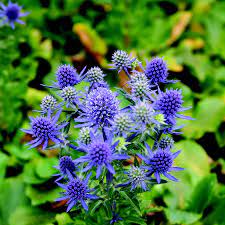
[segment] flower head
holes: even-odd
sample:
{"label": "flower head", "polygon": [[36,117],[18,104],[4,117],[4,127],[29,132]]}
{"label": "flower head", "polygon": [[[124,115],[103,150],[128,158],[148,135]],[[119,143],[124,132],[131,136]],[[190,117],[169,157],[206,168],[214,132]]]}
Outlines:
{"label": "flower head", "polygon": [[98,67],[93,67],[87,71],[86,75],[85,75],[87,80],[92,83],[97,82],[98,82],[102,81],[105,75],[102,70]]}
{"label": "flower head", "polygon": [[111,125],[109,121],[114,119],[115,115],[118,113],[119,109],[119,102],[116,98],[116,95],[111,91],[105,88],[100,87],[96,89],[90,92],[90,93],[87,97],[85,108],[85,113],[79,118],[74,121],[79,122],[84,122],[84,124],[80,126],[95,126],[97,127],[102,126],[102,127]]}
{"label": "flower head", "polygon": [[114,118],[113,127],[112,127],[115,133],[119,135],[120,136],[125,136],[127,132],[129,132],[131,130],[133,122],[131,119],[129,114],[127,113],[118,113]]}
{"label": "flower head", "polygon": [[25,16],[29,14],[28,12],[24,13],[21,12],[22,7],[20,6],[16,3],[11,3],[10,0],[7,6],[2,3],[0,3],[0,8],[1,6],[0,13],[0,18],[3,18],[3,20],[2,24],[4,24],[8,23],[11,27],[13,30],[15,27],[15,22],[19,23],[20,24],[25,24],[20,18]]}
{"label": "flower head", "polygon": [[158,149],[153,153],[148,145],[146,143],[146,147],[148,151],[149,156],[145,156],[138,154],[138,156],[148,165],[144,167],[144,168],[148,170],[147,175],[149,176],[153,174],[153,172],[155,176],[158,183],[160,183],[161,179],[160,176],[161,174],[173,181],[179,181],[175,177],[168,173],[168,172],[172,171],[176,171],[183,170],[183,168],[177,167],[173,167],[173,162],[180,152],[180,151],[174,152],[176,153],[171,153],[168,149],[164,150]]}
{"label": "flower head", "polygon": [[71,104],[73,106],[77,104],[78,102],[78,94],[75,88],[71,86],[66,86],[68,87],[64,87],[61,92],[61,96],[66,103],[66,105],[68,108]]}
{"label": "flower head", "polygon": [[90,190],[88,187],[88,181],[91,175],[91,174],[88,175],[85,180],[81,180],[81,179],[77,177],[75,179],[68,171],[69,182],[65,185],[66,184],[57,183],[59,186],[65,190],[66,191],[62,193],[63,195],[64,196],[57,199],[55,200],[59,201],[64,200],[68,200],[67,205],[68,203],[67,212],[71,210],[77,203],[79,201],[84,209],[87,211],[88,209],[88,207],[85,201],[88,199],[95,199],[99,198],[95,195],[89,193],[93,190]]}
{"label": "flower head", "polygon": [[83,169],[83,173],[89,170],[93,167],[97,167],[96,176],[97,179],[101,174],[103,168],[106,168],[111,174],[115,174],[115,171],[111,163],[115,160],[121,160],[126,159],[129,157],[127,155],[117,154],[116,155],[115,149],[118,143],[118,142],[112,144],[112,136],[110,133],[106,140],[105,141],[101,135],[95,137],[92,133],[91,136],[91,142],[88,146],[83,145],[79,146],[85,151],[86,151],[86,155],[79,158],[74,161],[77,163],[83,163],[88,162],[87,166]]}
{"label": "flower head", "polygon": [[131,77],[131,81],[130,79],[129,85],[131,88],[131,93],[133,97],[138,98],[144,98],[150,94],[150,90],[147,78],[146,78],[145,74],[141,73],[136,73],[132,76]]}
{"label": "flower head", "polygon": [[128,69],[130,69],[133,61],[135,60],[130,59],[129,55],[124,51],[120,50],[118,50],[114,52],[112,58],[112,62],[113,62],[112,66],[119,72],[122,70],[123,70],[127,73],[128,73]]}
{"label": "flower head", "polygon": [[168,75],[168,71],[167,66],[165,62],[162,58],[156,57],[157,58],[153,58],[151,61],[147,63],[145,71],[145,75],[146,75],[150,82],[150,84],[157,84],[161,82],[163,82],[164,83],[167,79]]}
{"label": "flower head", "polygon": [[70,65],[62,65],[58,67],[56,74],[56,76],[59,88],[62,89],[68,86],[73,86],[79,83],[80,79],[79,75],[74,67]]}
{"label": "flower head", "polygon": [[166,92],[160,92],[159,96],[155,103],[155,109],[159,110],[163,113],[166,118],[172,118],[176,116],[178,111],[179,112],[182,108],[182,104],[183,102],[182,97],[181,90],[176,90],[170,89],[172,90],[166,90]]}
{"label": "flower head", "polygon": [[56,182],[62,179],[63,177],[64,179],[64,176],[68,175],[68,170],[72,175],[76,176],[75,175],[74,171],[77,169],[75,164],[70,156],[62,156],[59,160],[59,166],[56,166],[54,167],[60,171],[60,174],[56,174],[53,176],[59,176],[59,177],[56,181]]}
{"label": "flower head", "polygon": [[79,137],[78,139],[80,143],[82,143],[86,145],[90,144],[91,140],[90,134],[91,130],[89,127],[84,127],[80,129],[79,133]]}
{"label": "flower head", "polygon": [[23,129],[21,130],[32,135],[34,139],[28,143],[26,144],[30,145],[30,148],[34,148],[43,143],[43,147],[42,148],[43,150],[46,149],[49,140],[51,140],[56,143],[60,143],[60,139],[58,137],[61,133],[60,134],[60,129],[61,129],[67,125],[67,123],[63,123],[60,125],[58,125],[56,124],[58,119],[61,112],[62,111],[58,111],[55,116],[51,118],[49,114],[47,117],[41,116],[34,118],[31,117],[31,129]]}
{"label": "flower head", "polygon": [[49,110],[54,111],[57,107],[57,101],[53,96],[49,95],[48,95],[44,97],[41,102],[41,106],[40,104],[43,113],[47,113]]}
{"label": "flower head", "polygon": [[172,138],[168,136],[167,136],[163,138],[162,138],[159,143],[159,148],[163,150],[167,149],[171,149],[173,147],[174,143],[174,142],[173,138]]}

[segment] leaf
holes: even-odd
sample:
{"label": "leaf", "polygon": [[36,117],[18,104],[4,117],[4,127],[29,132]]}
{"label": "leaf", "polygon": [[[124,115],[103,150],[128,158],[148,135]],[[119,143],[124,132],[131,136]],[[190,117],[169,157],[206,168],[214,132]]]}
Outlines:
{"label": "leaf", "polygon": [[57,214],[56,216],[56,220],[58,223],[58,225],[65,225],[74,224],[74,222],[69,215],[70,214],[63,212],[65,213]]}
{"label": "leaf", "polygon": [[1,152],[0,153],[0,181],[3,177],[4,178],[5,173],[7,165],[9,158],[7,155]]}
{"label": "leaf", "polygon": [[171,224],[191,224],[197,221],[201,218],[202,215],[200,214],[189,212],[184,211],[180,210],[172,209],[164,209],[165,214],[167,219],[168,219]]}
{"label": "leaf", "polygon": [[[6,179],[0,182],[0,224],[4,225],[8,225],[8,221],[9,217],[14,211],[17,207],[21,205],[25,205],[27,203],[27,199],[24,193],[24,185],[22,182],[21,177],[17,177],[19,178],[12,178]],[[18,223],[13,224],[14,225]]]}
{"label": "leaf", "polygon": [[46,203],[47,202],[52,202],[59,197],[60,197],[60,194],[59,194],[61,190],[60,188],[56,188],[48,190],[39,190],[29,185],[28,187],[27,185],[25,192],[26,194],[31,200],[32,205],[34,206]]}
{"label": "leaf", "polygon": [[124,191],[120,191],[120,195],[128,201],[131,205],[133,209],[137,212],[139,216],[142,216],[142,214],[140,210],[132,200]]}
{"label": "leaf", "polygon": [[50,212],[41,210],[41,209],[28,206],[27,207],[23,206],[25,207],[21,207],[17,208],[15,212],[11,214],[10,218],[9,219],[9,225],[46,225],[52,222],[54,222],[55,213]]}
{"label": "leaf", "polygon": [[195,121],[188,122],[186,126],[182,129],[186,137],[190,138],[194,138],[198,139],[199,138],[206,132],[215,132],[218,128],[220,124],[223,120],[225,115],[225,101],[223,98],[215,97],[208,97],[198,102],[198,103],[194,111],[193,116],[195,119]]}
{"label": "leaf", "polygon": [[189,205],[186,210],[197,213],[202,213],[203,211],[208,205],[214,193],[215,188],[217,181],[216,175],[215,174],[211,174],[207,176],[202,178],[193,191]]}

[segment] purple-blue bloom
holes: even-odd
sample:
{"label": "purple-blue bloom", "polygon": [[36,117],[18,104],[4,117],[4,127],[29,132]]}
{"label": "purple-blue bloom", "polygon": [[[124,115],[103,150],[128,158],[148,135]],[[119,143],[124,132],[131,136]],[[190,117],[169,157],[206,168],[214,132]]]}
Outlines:
{"label": "purple-blue bloom", "polygon": [[110,126],[110,120],[113,120],[116,114],[118,113],[119,109],[119,102],[116,97],[116,96],[112,91],[105,88],[100,87],[96,89],[90,92],[90,93],[87,97],[86,104],[84,108],[85,111],[79,118],[75,119],[75,122],[83,122],[75,127],[88,126],[92,126],[99,127]]}
{"label": "purple-blue bloom", "polygon": [[84,181],[79,178],[78,177],[74,178],[69,171],[67,171],[69,182],[66,184],[57,183],[59,186],[65,190],[66,191],[62,193],[63,195],[64,196],[57,199],[55,201],[68,200],[67,205],[68,205],[67,210],[67,212],[71,210],[78,202],[80,202],[83,208],[87,211],[88,209],[86,202],[87,199],[92,199],[90,200],[98,199],[98,196],[89,193],[92,191],[92,190],[88,188],[88,182],[91,175],[91,173],[87,175],[87,176]]}
{"label": "purple-blue bloom", "polygon": [[167,137],[163,137],[160,141],[159,144],[159,148],[163,150],[167,149],[171,149],[173,147],[174,143],[174,141],[172,137],[166,136]]}
{"label": "purple-blue bloom", "polygon": [[71,106],[71,107],[75,107],[75,106],[79,105],[79,99],[78,94],[75,88],[71,86],[66,86],[68,87],[64,87],[61,91],[61,96],[65,102],[67,108]]}
{"label": "purple-blue bloom", "polygon": [[90,83],[94,83],[98,82],[96,83],[103,81],[105,75],[102,70],[98,67],[92,67],[92,68],[88,70],[86,74],[84,75],[88,82],[89,81]]}
{"label": "purple-blue bloom", "polygon": [[39,145],[43,144],[42,149],[46,149],[48,145],[48,141],[51,140],[57,144],[61,142],[61,141],[58,136],[62,133],[59,131],[67,125],[67,123],[65,122],[59,125],[58,126],[57,121],[60,115],[61,111],[58,111],[54,117],[53,115],[52,119],[49,112],[47,116],[48,117],[40,116],[35,118],[31,117],[30,116],[31,122],[31,129],[20,129],[23,131],[29,134],[31,134],[34,139],[26,144],[30,145],[29,149],[37,147]]}
{"label": "purple-blue bloom", "polygon": [[46,96],[42,99],[41,104],[40,106],[42,110],[41,113],[43,114],[47,114],[49,110],[52,112],[58,108],[57,101],[53,96],[49,95]]}
{"label": "purple-blue bloom", "polygon": [[144,72],[145,72],[145,74],[149,80],[149,82],[152,86],[153,85],[161,83],[159,82],[166,83],[168,75],[168,71],[166,63],[162,58],[156,57],[157,58],[153,58],[150,62],[147,62],[146,68]]}
{"label": "purple-blue bloom", "polygon": [[154,174],[156,179],[159,184],[161,180],[160,176],[161,174],[173,181],[178,181],[178,179],[171,175],[169,172],[174,171],[179,171],[184,169],[180,167],[174,167],[173,164],[174,159],[178,156],[181,151],[178,151],[174,153],[170,152],[171,151],[167,149],[165,150],[158,149],[153,153],[149,146],[146,143],[146,148],[148,152],[148,156],[144,156],[140,154],[137,155],[148,165],[142,167],[147,170],[147,175],[150,176],[153,174]]}
{"label": "purple-blue bloom", "polygon": [[105,168],[112,174],[115,174],[115,171],[112,165],[113,160],[123,160],[129,158],[127,155],[123,154],[117,154],[115,149],[118,144],[118,140],[116,143],[112,143],[112,134],[107,134],[106,140],[105,141],[102,135],[94,136],[92,132],[91,134],[91,143],[88,145],[81,145],[78,147],[82,150],[86,152],[86,155],[79,158],[75,160],[75,163],[88,163],[84,169],[83,168],[83,172],[89,171],[90,170],[94,167],[98,168],[97,169],[96,174],[96,179],[97,177],[98,179],[102,172],[102,169]]}
{"label": "purple-blue bloom", "polygon": [[20,19],[20,18],[28,15],[29,14],[28,12],[24,13],[21,12],[22,7],[17,4],[18,3],[12,3],[10,0],[7,6],[2,3],[0,3],[0,8],[1,6],[0,13],[0,18],[1,18],[4,20],[0,23],[3,25],[7,23],[11,26],[12,30],[13,29],[15,28],[15,24],[16,22],[20,24],[25,24],[25,22],[21,20]]}
{"label": "purple-blue bloom", "polygon": [[118,71],[119,72],[123,70],[128,74],[128,70],[132,68],[132,62],[136,59],[131,59],[128,54],[124,51],[120,50],[118,50],[114,52],[112,57],[112,61],[113,63],[109,65],[113,66],[112,70],[113,69],[114,69]]}
{"label": "purple-blue bloom", "polygon": [[54,167],[59,170],[60,173],[58,174],[53,175],[55,176],[59,176],[56,181],[56,182],[60,180],[66,176],[68,175],[68,170],[72,175],[76,176],[75,171],[77,168],[75,164],[70,156],[64,156],[60,157],[59,161],[59,165]]}

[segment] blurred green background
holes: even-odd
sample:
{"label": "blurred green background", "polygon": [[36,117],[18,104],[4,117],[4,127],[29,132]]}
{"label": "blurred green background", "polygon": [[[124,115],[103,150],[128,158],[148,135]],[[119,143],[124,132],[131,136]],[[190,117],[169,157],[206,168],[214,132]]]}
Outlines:
{"label": "blurred green background", "polygon": [[176,148],[183,150],[177,161],[179,165],[187,169],[179,174],[180,182],[154,186],[151,192],[140,194],[139,198],[141,207],[137,212],[131,210],[119,212],[121,217],[126,216],[130,219],[119,224],[184,224],[207,225],[225,225],[224,211],[225,204],[225,70],[225,1],[207,0],[138,0],[97,0],[93,1],[75,0],[19,0],[19,4],[24,6],[24,10],[31,13],[25,18],[26,26],[17,25],[15,31],[8,27],[0,27],[0,188],[0,225],[79,225],[106,224],[102,211],[93,212],[84,217],[80,214],[64,214],[65,202],[54,203],[54,199],[58,197],[59,191],[51,177],[56,171],[51,167],[57,164],[57,149],[52,151],[28,150],[24,145],[31,137],[21,132],[19,128],[28,126],[28,115],[34,114],[32,109],[39,109],[40,100],[47,94],[47,90],[40,86],[41,82],[49,85],[54,78],[54,73],[58,65],[62,63],[72,63],[79,70],[85,66],[99,65],[109,74],[106,78],[112,86],[118,85],[125,79],[122,73],[119,77],[114,73],[110,72],[107,65],[114,50],[121,49],[130,52],[140,60],[149,59],[153,56],[163,56],[168,63],[171,79],[179,79],[181,82],[171,86],[182,88],[186,106],[192,105],[193,109],[187,113],[197,120],[185,122],[186,126],[182,129],[183,135],[174,138],[177,142]]}

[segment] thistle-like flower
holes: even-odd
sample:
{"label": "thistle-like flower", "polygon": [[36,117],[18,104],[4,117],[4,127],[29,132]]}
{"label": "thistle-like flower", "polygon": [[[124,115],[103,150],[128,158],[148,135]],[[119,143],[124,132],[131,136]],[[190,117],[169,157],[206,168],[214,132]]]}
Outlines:
{"label": "thistle-like flower", "polygon": [[149,80],[149,83],[154,85],[155,84],[161,83],[165,83],[167,82],[168,72],[167,66],[165,61],[161,58],[157,57],[155,58],[154,58],[149,62],[147,62],[146,68],[144,72],[145,72],[145,74]]}
{"label": "thistle-like flower", "polygon": [[20,18],[28,15],[29,14],[28,12],[22,13],[21,10],[23,8],[16,3],[11,3],[10,0],[7,6],[2,3],[0,3],[0,8],[1,6],[0,13],[0,18],[1,18],[4,20],[0,23],[3,25],[7,23],[11,26],[12,30],[13,29],[15,28],[15,24],[16,22],[20,24],[25,24]]}
{"label": "thistle-like flower", "polygon": [[133,123],[133,122],[130,117],[131,117],[131,115],[127,113],[124,112],[124,113],[121,112],[117,114],[114,118],[114,120],[112,124],[112,128],[115,133],[116,134],[120,136],[121,136],[125,137],[127,133],[127,132],[131,131],[131,130]]}
{"label": "thistle-like flower", "polygon": [[77,169],[75,164],[70,156],[62,156],[59,160],[59,165],[54,167],[59,170],[60,173],[59,174],[55,174],[54,176],[58,176],[57,180],[55,181],[57,182],[62,179],[66,176],[68,175],[68,170],[72,175],[76,176],[75,174],[75,170]]}
{"label": "thistle-like flower", "polygon": [[84,127],[80,129],[79,134],[78,140],[78,144],[81,143],[86,145],[90,144],[91,140],[90,134],[91,130],[89,127]]}
{"label": "thistle-like flower", "polygon": [[84,124],[80,124],[75,127],[89,126],[102,127],[106,126],[110,126],[110,122],[108,121],[113,121],[114,117],[118,113],[119,109],[119,102],[117,99],[115,94],[111,91],[105,88],[100,87],[96,89],[90,92],[90,93],[87,97],[86,104],[84,109],[85,111],[79,118],[75,119],[75,122],[81,122]]}
{"label": "thistle-like flower", "polygon": [[62,65],[60,66],[59,66],[56,73],[57,83],[60,89],[62,89],[68,86],[73,86],[79,83],[80,79],[79,75],[74,67],[70,65]]}
{"label": "thistle-like flower", "polygon": [[93,167],[97,167],[96,176],[98,179],[102,172],[102,169],[105,168],[112,174],[115,174],[115,171],[111,163],[115,160],[123,160],[128,158],[128,156],[123,154],[116,154],[116,153],[115,149],[118,144],[118,142],[112,144],[112,134],[108,134],[107,139],[105,141],[101,135],[97,136],[92,135],[91,133],[91,143],[88,145],[81,145],[80,148],[86,152],[86,155],[79,158],[75,160],[75,163],[88,163],[86,167],[83,169],[83,173],[84,172],[91,170]]}
{"label": "thistle-like flower", "polygon": [[42,111],[41,111],[43,114],[48,113],[49,109],[51,112],[54,111],[57,107],[57,101],[53,96],[49,95],[46,96],[42,99],[40,107],[41,107]]}
{"label": "thistle-like flower", "polygon": [[78,202],[80,202],[83,208],[87,211],[88,209],[86,202],[87,199],[91,199],[92,200],[97,199],[99,198],[95,195],[89,193],[92,191],[92,190],[88,188],[88,182],[91,175],[91,173],[89,174],[88,175],[85,180],[81,180],[81,179],[77,177],[75,178],[72,176],[70,172],[66,172],[68,173],[69,182],[66,184],[57,183],[59,186],[65,190],[66,191],[62,193],[63,195],[64,196],[57,199],[55,201],[68,200],[67,205],[68,205],[67,210],[67,212],[71,210]]}
{"label": "thistle-like flower", "polygon": [[89,69],[85,75],[86,79],[91,83],[99,82],[103,81],[103,79],[105,75],[102,70],[98,67],[91,67],[93,68]]}
{"label": "thistle-like flower", "polygon": [[168,136],[167,136],[163,138],[162,138],[159,143],[159,148],[163,150],[168,149],[170,150],[173,146],[174,145],[174,141],[173,138],[172,138]]}
{"label": "thistle-like flower", "polygon": [[128,70],[132,68],[132,62],[136,59],[131,59],[128,54],[124,51],[120,50],[116,50],[118,51],[115,51],[112,57],[112,62],[114,63],[110,65],[114,67],[112,68],[116,70],[119,72],[123,70],[128,74]]}
{"label": "thistle-like flower", "polygon": [[178,151],[174,153],[171,153],[168,149],[164,150],[158,149],[153,153],[148,145],[146,143],[146,148],[148,152],[148,156],[144,156],[140,154],[136,154],[148,165],[143,167],[144,168],[147,170],[148,170],[147,175],[150,176],[154,173],[156,179],[159,184],[161,180],[160,176],[161,174],[173,181],[177,181],[179,180],[167,172],[174,171],[179,171],[184,169],[180,167],[174,167],[173,164],[174,159],[178,156],[181,151]]}
{"label": "thistle-like flower", "polygon": [[49,113],[47,117],[40,116],[35,118],[31,117],[30,116],[31,122],[31,129],[20,129],[26,133],[31,134],[34,139],[26,144],[31,146],[30,147],[29,149],[34,148],[43,143],[43,145],[42,150],[46,149],[48,145],[48,141],[51,140],[56,143],[59,144],[61,141],[58,136],[61,134],[60,131],[63,128],[69,123],[65,123],[67,122],[57,125],[57,121],[60,115],[61,111],[58,111],[55,116],[51,118]]}
{"label": "thistle-like flower", "polygon": [[126,172],[128,176],[128,181],[125,183],[117,185],[117,187],[122,187],[131,185],[131,191],[139,187],[145,191],[148,190],[148,184],[151,179],[152,178],[148,177],[144,169],[140,168],[141,167],[132,166],[130,170],[127,172]]}
{"label": "thistle-like flower", "polygon": [[181,118],[184,119],[192,119],[191,117],[185,116],[177,113],[179,112],[187,110],[191,108],[192,107],[184,108],[182,107],[182,103],[183,103],[181,90],[176,90],[170,89],[172,90],[166,90],[166,92],[163,92],[159,91],[159,94],[157,99],[154,104],[154,108],[157,110],[161,111],[161,113],[163,113],[166,119],[172,119],[175,117]]}
{"label": "thistle-like flower", "polygon": [[141,99],[145,98],[149,96],[151,91],[149,86],[147,78],[144,73],[135,72],[134,75],[131,76],[131,80],[129,81],[129,85],[131,88],[131,93],[132,97]]}
{"label": "thistle-like flower", "polygon": [[61,92],[61,96],[66,103],[66,107],[70,107],[71,106],[73,107],[79,104],[78,101],[79,101],[78,94],[75,88],[71,86],[66,86],[68,87],[64,87]]}

